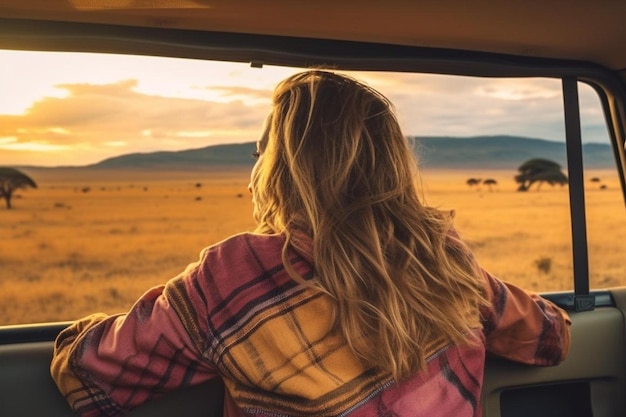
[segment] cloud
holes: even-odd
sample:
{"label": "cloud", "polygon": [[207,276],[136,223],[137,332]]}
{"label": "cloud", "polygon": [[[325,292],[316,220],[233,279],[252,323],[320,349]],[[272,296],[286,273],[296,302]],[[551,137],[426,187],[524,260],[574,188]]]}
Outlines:
{"label": "cloud", "polygon": [[227,101],[243,100],[248,103],[271,105],[271,99],[273,90],[269,89],[262,89],[264,90],[243,86],[210,86],[205,88],[206,90],[217,93],[219,97]]}
{"label": "cloud", "polygon": [[[125,80],[111,84],[64,84],[55,86],[68,92],[66,97],[48,97],[35,102],[26,113],[19,115],[0,115],[0,138],[13,138],[10,144],[0,141],[0,163],[6,164],[9,151],[23,151],[18,154],[12,152],[10,158],[20,158],[19,163],[30,163],[25,158],[30,150],[33,154],[39,152],[50,154],[56,150],[63,150],[57,157],[70,164],[75,155],[67,152],[68,147],[91,150],[92,156],[79,163],[91,163],[113,155],[129,152],[200,147],[217,143],[255,141],[269,108],[269,103],[249,102],[240,97],[228,101],[214,102],[199,99],[175,98],[144,94],[136,91],[138,80]],[[260,98],[268,92],[261,90],[246,89],[247,96]],[[222,89],[225,97],[231,93],[241,96],[243,92],[235,89]]]}
{"label": "cloud", "polygon": [[[560,80],[545,78],[502,79],[494,78],[431,75],[402,74],[364,73],[359,76],[387,96],[395,105],[402,126],[406,134],[420,136],[444,136],[515,135],[553,140],[564,140],[564,119]],[[585,138],[590,141],[608,141],[601,129],[589,129],[588,126],[604,125],[601,109],[581,87],[581,112],[587,116],[583,121],[583,129],[590,133]]]}
{"label": "cloud", "polygon": [[[565,136],[561,80],[551,78],[499,78],[451,76],[432,74],[392,74],[377,72],[366,72],[355,75],[387,96],[394,103],[404,131],[409,135],[424,136],[469,136],[506,134],[562,141]],[[579,83],[579,93],[583,141],[608,143],[608,136],[602,108],[597,93],[585,83]]]}
{"label": "cloud", "polygon": [[[157,82],[148,89],[138,77],[107,83],[61,83],[54,86],[61,93],[36,100],[25,113],[0,115],[0,165],[37,164],[82,165],[125,153],[196,148],[221,143],[255,141],[270,107],[272,88],[267,80],[256,83],[247,78],[237,85],[233,77],[216,85],[190,80],[186,88],[178,78],[159,93],[156,88]],[[400,122],[406,135],[423,136],[466,136],[507,134],[555,140],[564,140],[564,125],[560,80],[546,78],[502,79],[402,73],[360,72],[354,75],[385,94],[395,105]],[[608,141],[600,103],[593,89],[582,86],[580,91],[584,141]],[[281,69],[277,81],[284,78],[286,69]],[[252,73],[257,77],[264,74],[265,69]]]}

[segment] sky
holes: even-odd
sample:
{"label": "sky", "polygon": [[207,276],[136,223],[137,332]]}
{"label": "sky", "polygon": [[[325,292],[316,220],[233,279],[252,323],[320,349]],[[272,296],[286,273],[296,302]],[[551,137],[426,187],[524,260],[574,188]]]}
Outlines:
{"label": "sky", "polygon": [[[302,69],[282,67],[253,68],[249,64],[152,57],[77,53],[16,51],[0,50],[0,166],[34,165],[39,166],[82,166],[127,153],[190,149],[223,143],[251,142],[257,140],[264,120],[269,111],[272,91],[277,82]],[[564,141],[564,130],[561,85],[558,79],[500,79],[418,74],[370,72],[349,73],[380,91],[394,103],[403,131],[409,136],[444,136],[513,135],[557,141]],[[583,142],[609,142],[598,97],[590,87],[579,84]]]}

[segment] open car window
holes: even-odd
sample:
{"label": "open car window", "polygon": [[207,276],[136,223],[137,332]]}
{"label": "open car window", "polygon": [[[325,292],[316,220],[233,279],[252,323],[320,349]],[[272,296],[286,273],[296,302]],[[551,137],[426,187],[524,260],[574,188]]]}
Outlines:
{"label": "open car window", "polygon": [[[581,111],[581,129],[583,142],[588,142],[583,148],[584,175],[589,265],[589,284],[591,289],[601,289],[625,285],[624,277],[623,244],[626,240],[626,225],[624,221],[624,201],[615,158],[603,154],[605,147],[610,145],[609,136],[598,93],[587,84],[579,83],[579,92]],[[599,140],[588,140],[596,136]],[[598,163],[602,158],[605,163]]]}
{"label": "open car window", "polygon": [[[0,231],[4,237],[0,254],[0,324],[71,320],[95,311],[114,313],[126,310],[147,288],[164,283],[197,259],[200,250],[235,233],[253,229],[252,207],[247,188],[254,149],[276,82],[302,69],[181,59],[98,54],[2,51],[0,82],[0,166],[15,169],[33,181],[36,189],[26,183],[11,195],[11,209],[0,208]],[[559,78],[486,78],[406,73],[344,71],[374,86],[394,102],[402,127],[416,147],[422,175],[420,184],[427,204],[456,212],[455,225],[485,268],[501,278],[528,289],[542,292],[572,290],[572,258],[563,103]],[[622,197],[600,102],[594,90],[580,83],[587,199],[591,286],[597,288],[623,284],[624,266],[620,259],[620,243],[624,238]],[[538,159],[549,161],[550,170],[537,178],[526,176],[525,164],[542,167]]]}

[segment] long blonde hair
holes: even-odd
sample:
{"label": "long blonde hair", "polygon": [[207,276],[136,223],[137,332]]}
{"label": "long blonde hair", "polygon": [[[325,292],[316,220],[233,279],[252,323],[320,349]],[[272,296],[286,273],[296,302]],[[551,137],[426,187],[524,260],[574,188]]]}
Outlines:
{"label": "long blonde hair", "polygon": [[292,75],[277,86],[273,96],[273,111],[268,119],[267,139],[261,160],[252,180],[259,232],[284,234],[286,238],[282,259],[295,279],[301,279],[289,266],[286,249],[295,242],[296,231],[312,237],[316,286],[333,298],[335,307],[334,330],[340,332],[355,354],[367,364],[387,371],[398,380],[424,368],[426,356],[434,342],[468,344],[479,325],[479,307],[486,302],[482,295],[483,285],[471,255],[452,230],[452,214],[421,204],[416,187],[417,162],[400,128],[390,102],[377,91],[347,76],[316,70]]}

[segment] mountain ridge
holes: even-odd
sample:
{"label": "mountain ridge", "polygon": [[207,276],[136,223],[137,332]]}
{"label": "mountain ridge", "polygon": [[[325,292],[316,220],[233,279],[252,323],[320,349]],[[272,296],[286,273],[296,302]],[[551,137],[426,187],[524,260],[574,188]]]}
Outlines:
{"label": "mountain ridge", "polygon": [[[567,167],[567,160],[565,143],[536,138],[503,135],[477,136],[464,138],[458,137],[424,137],[412,138],[417,142],[416,151],[421,167],[456,169],[475,168],[496,169],[516,169],[524,162],[533,158],[543,158],[552,160],[558,163],[563,167]],[[585,167],[594,169],[615,168],[615,163],[611,147],[609,144],[587,143],[583,145],[583,162]]]}
{"label": "mountain ridge", "polygon": [[[414,145],[414,149],[421,167],[426,168],[457,169],[517,169],[524,161],[534,158],[543,158],[552,160],[566,167],[566,156],[565,143],[536,138],[504,135],[463,137],[439,136],[408,137]],[[213,145],[200,148],[177,151],[160,151],[145,153],[130,153],[108,158],[90,165],[58,168],[80,168],[105,170],[110,169],[158,169],[181,170],[253,166],[254,160],[251,155],[256,149],[255,141],[244,143]],[[607,144],[589,143],[583,145],[583,163],[586,168],[596,169],[615,168],[615,163],[611,147]]]}

